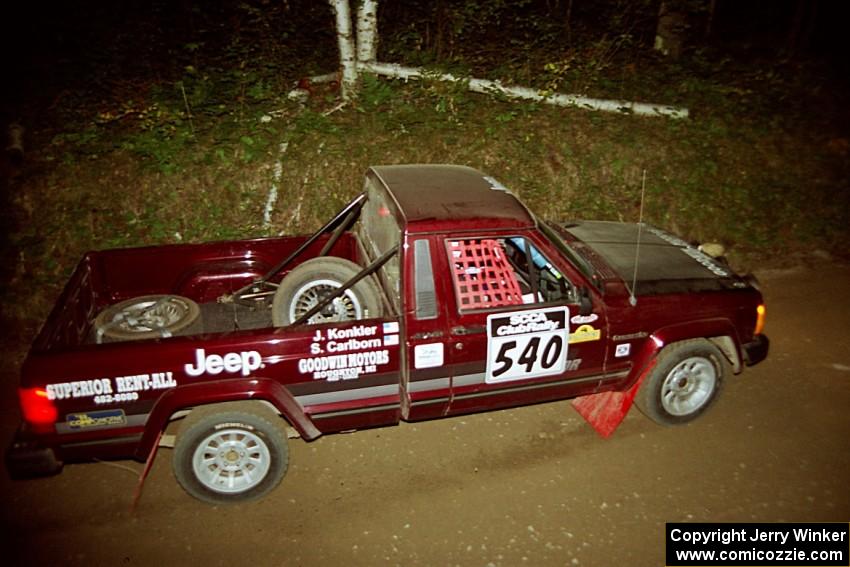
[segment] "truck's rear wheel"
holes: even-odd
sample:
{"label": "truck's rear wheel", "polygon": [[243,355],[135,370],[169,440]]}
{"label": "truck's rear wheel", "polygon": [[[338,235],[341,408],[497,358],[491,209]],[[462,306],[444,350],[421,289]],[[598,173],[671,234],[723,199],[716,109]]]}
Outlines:
{"label": "truck's rear wheel", "polygon": [[176,295],[147,295],[129,299],[110,306],[101,311],[94,320],[95,338],[98,343],[103,342],[134,340],[161,337],[169,337],[179,332],[190,331],[190,327],[199,321],[200,309],[197,303],[188,298]]}
{"label": "truck's rear wheel", "polygon": [[[275,326],[289,325],[311,309],[325,297],[337,289],[360,272],[362,268],[356,264],[345,259],[333,257],[322,257],[309,260],[296,267],[281,282],[275,294],[272,310],[273,322]],[[380,293],[371,276],[361,280],[309,319],[310,324],[355,320],[380,316],[382,312],[381,306]]]}
{"label": "truck's rear wheel", "polygon": [[661,425],[676,425],[691,421],[706,411],[718,395],[725,377],[729,373],[730,364],[716,346],[704,339],[695,339],[673,343],[662,350],[653,369],[647,377],[635,399],[636,406],[648,417]]}
{"label": "truck's rear wheel", "polygon": [[183,425],[176,441],[172,464],[175,476],[182,487],[195,498],[213,504],[223,504],[256,500],[262,498],[277,486],[285,475],[288,465],[288,449],[286,432],[279,417],[248,402],[194,409]]}

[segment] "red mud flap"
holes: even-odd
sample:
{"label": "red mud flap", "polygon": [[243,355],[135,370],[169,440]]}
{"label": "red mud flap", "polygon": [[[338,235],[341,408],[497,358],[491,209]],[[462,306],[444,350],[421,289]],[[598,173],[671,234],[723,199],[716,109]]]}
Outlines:
{"label": "red mud flap", "polygon": [[144,468],[140,475],[131,506],[130,511],[132,515],[135,511],[142,493],[144,482],[152,467],[159,445],[161,439],[163,435],[163,431],[160,431],[152,448],[149,454]]}
{"label": "red mud flap", "polygon": [[633,403],[635,397],[643,381],[654,365],[654,360],[644,371],[634,385],[626,391],[611,391],[579,397],[572,400],[572,404],[576,410],[596,431],[602,438],[608,438],[617,428],[628,413]]}

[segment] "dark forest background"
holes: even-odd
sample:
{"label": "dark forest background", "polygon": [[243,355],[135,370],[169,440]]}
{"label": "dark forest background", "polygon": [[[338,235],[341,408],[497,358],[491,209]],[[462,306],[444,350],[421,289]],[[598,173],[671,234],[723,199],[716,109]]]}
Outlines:
{"label": "dark forest background", "polygon": [[[26,322],[41,318],[83,251],[98,248],[261,236],[312,230],[359,189],[364,168],[377,163],[452,162],[476,166],[502,180],[544,217],[637,220],[642,176],[646,170],[646,219],[696,241],[721,241],[738,268],[847,258],[850,136],[848,132],[848,3],[819,1],[651,0],[382,0],[379,4],[379,60],[555,92],[683,106],[691,112],[687,120],[612,114],[499,99],[433,80],[404,82],[364,75],[358,99],[342,107],[334,84],[312,85],[306,102],[287,96],[300,79],[339,68],[333,14],[327,2],[301,0],[191,1],[141,0],[19,3],[3,5],[2,127],[23,127],[23,152],[7,152],[2,175],[2,294],[9,299],[3,316]],[[667,55],[653,49],[658,33],[673,34]],[[268,223],[262,222],[270,188],[280,190]],[[663,13],[674,16],[659,26]]]}

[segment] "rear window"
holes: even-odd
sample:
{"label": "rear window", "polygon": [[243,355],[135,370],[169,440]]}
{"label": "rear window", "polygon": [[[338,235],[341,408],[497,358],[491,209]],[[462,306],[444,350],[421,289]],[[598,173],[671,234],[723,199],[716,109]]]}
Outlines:
{"label": "rear window", "polygon": [[[361,239],[371,262],[400,243],[401,235],[401,230],[392,209],[387,201],[386,193],[371,180],[367,178],[365,186],[367,200],[361,212],[361,228],[360,233]],[[382,280],[395,306],[399,308],[400,286],[400,270],[399,255],[397,254],[383,266],[378,275]]]}

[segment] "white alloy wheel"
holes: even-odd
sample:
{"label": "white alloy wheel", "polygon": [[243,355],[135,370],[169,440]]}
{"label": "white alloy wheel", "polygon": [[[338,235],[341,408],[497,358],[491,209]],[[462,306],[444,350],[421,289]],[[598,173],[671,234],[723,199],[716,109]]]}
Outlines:
{"label": "white alloy wheel", "polygon": [[271,460],[270,451],[264,440],[254,433],[240,428],[228,428],[216,431],[208,436],[199,443],[194,453],[192,462],[195,475],[203,486],[215,492],[234,494],[248,491],[260,484],[269,472]]}
{"label": "white alloy wheel", "polygon": [[705,357],[689,357],[676,365],[667,375],[662,385],[661,398],[662,407],[670,414],[676,416],[685,416],[697,411],[710,400],[716,386],[717,374],[714,364]]}
{"label": "white alloy wheel", "polygon": [[716,398],[722,386],[724,379],[731,371],[731,365],[722,352],[708,339],[690,339],[669,344],[658,354],[654,366],[644,380],[634,402],[643,413],[657,423],[664,425],[676,425],[686,423],[696,418],[708,409]]}

